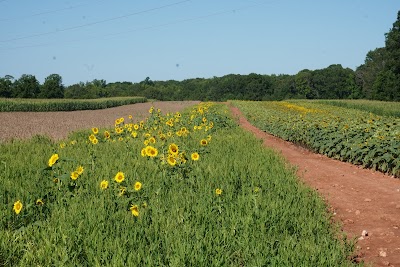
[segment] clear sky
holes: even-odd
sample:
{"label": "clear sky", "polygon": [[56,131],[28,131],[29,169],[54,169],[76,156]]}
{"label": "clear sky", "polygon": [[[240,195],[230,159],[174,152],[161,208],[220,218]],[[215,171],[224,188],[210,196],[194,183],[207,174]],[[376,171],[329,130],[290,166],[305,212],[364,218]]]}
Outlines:
{"label": "clear sky", "polygon": [[55,1],[51,0],[0,0],[0,77],[11,75],[18,79],[22,74],[33,74],[42,84],[47,76],[54,73],[61,75],[65,85],[101,79],[111,82],[122,81],[140,82],[149,76],[152,80],[181,80],[189,78],[206,78],[233,74],[294,74],[303,69],[316,70],[336,63],[354,69],[363,63],[367,52],[384,45],[385,35],[396,21],[400,0],[217,0],[148,0],[144,1],[74,0]]}

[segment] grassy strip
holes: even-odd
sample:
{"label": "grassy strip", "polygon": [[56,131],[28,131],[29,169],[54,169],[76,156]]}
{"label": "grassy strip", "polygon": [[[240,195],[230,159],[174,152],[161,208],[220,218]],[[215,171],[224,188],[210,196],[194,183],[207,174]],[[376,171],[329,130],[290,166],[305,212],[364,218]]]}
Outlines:
{"label": "grassy strip", "polygon": [[77,100],[65,99],[10,99],[0,98],[0,112],[24,111],[25,112],[37,112],[60,111],[89,110],[104,109],[119,106],[131,104],[140,103],[146,102],[146,98],[142,97],[117,97],[113,98],[91,99],[81,99]]}
{"label": "grassy strip", "polygon": [[400,116],[400,102],[386,102],[382,101],[362,100],[313,100],[313,102],[342,107],[356,109],[365,111],[370,112],[377,115],[384,116],[391,116],[399,118]]}
{"label": "grassy strip", "polygon": [[[84,131],[73,134],[68,140],[57,145],[45,138],[37,137],[32,140],[1,144],[0,197],[0,266],[184,266],[352,266],[349,257],[353,248],[332,228],[324,203],[316,193],[299,183],[293,171],[286,168],[282,158],[265,147],[250,134],[235,126],[220,107],[202,107],[187,114],[170,114],[163,118],[155,111],[148,121],[135,125],[126,120],[117,119],[115,129]],[[19,199],[24,206],[18,215],[13,210],[13,203]],[[73,181],[69,175],[80,165],[84,171]],[[52,153],[57,153],[60,158],[44,170]],[[117,172],[123,172],[125,179],[118,184]],[[102,191],[101,186],[102,181],[108,181],[108,187]],[[178,149],[171,149],[171,144],[176,144]]]}
{"label": "grassy strip", "polygon": [[314,151],[337,159],[395,175],[400,177],[400,119],[391,117],[383,117],[358,110],[343,108],[303,100],[301,101],[281,102],[265,102],[233,101],[234,105],[238,106],[243,112],[257,127],[286,140],[300,144]]}

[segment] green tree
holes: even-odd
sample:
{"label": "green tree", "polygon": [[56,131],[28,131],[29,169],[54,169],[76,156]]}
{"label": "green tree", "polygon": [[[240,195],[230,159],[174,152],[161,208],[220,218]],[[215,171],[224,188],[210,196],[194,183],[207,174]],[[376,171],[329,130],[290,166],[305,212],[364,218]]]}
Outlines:
{"label": "green tree", "polygon": [[12,96],[12,90],[14,77],[10,76],[11,75],[7,75],[3,78],[0,78],[0,97],[4,97],[9,98]]}
{"label": "green tree", "polygon": [[34,75],[31,75],[23,74],[19,79],[14,82],[13,91],[12,96],[18,98],[36,98],[39,96],[40,90],[40,85],[38,81]]}
{"label": "green tree", "polygon": [[393,24],[393,26],[388,33],[385,34],[385,40],[386,56],[387,61],[386,64],[385,69],[392,72],[396,75],[400,75],[400,11],[398,11],[397,15],[397,19]]}
{"label": "green tree", "polygon": [[63,98],[64,96],[64,86],[62,83],[62,78],[60,75],[56,74],[51,74],[46,78],[44,83],[41,88],[40,97],[43,98]]}

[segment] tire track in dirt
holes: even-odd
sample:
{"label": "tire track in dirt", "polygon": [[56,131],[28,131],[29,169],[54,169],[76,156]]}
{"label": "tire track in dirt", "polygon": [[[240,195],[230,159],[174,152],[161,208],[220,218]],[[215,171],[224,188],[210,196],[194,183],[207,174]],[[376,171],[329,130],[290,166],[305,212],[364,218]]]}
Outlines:
{"label": "tire track in dirt", "polygon": [[[258,138],[262,139],[265,146],[271,148],[279,153],[292,165],[297,166],[297,174],[303,182],[318,191],[328,204],[334,215],[335,220],[342,223],[342,229],[350,239],[357,238],[356,260],[365,262],[374,266],[400,266],[400,180],[381,173],[329,158],[322,155],[313,153],[308,150],[273,136],[253,126],[243,115],[239,109],[230,105],[231,112],[243,128],[251,132]],[[368,232],[367,236],[360,238],[364,229]]]}

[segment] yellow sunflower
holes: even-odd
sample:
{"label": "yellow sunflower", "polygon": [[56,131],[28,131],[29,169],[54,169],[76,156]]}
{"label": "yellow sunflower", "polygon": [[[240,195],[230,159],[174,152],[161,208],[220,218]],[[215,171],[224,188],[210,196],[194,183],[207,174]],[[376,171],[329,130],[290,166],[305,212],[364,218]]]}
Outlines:
{"label": "yellow sunflower", "polygon": [[208,143],[209,142],[205,139],[202,139],[200,142],[200,143],[202,146],[206,146]]}
{"label": "yellow sunflower", "polygon": [[178,145],[177,145],[174,143],[170,144],[169,147],[168,152],[173,155],[177,155],[179,152],[179,150]]}
{"label": "yellow sunflower", "polygon": [[84,169],[82,166],[79,166],[76,170],[76,172],[80,175],[83,173]]}
{"label": "yellow sunflower", "polygon": [[59,157],[59,155],[57,154],[53,154],[50,158],[48,162],[48,166],[51,167],[58,161]]}
{"label": "yellow sunflower", "polygon": [[108,188],[109,184],[109,182],[105,180],[103,180],[102,182],[101,180],[100,187],[103,191],[104,190]]}
{"label": "yellow sunflower", "polygon": [[89,139],[92,143],[95,138],[96,140],[96,136],[93,134],[92,133],[89,137]]}
{"label": "yellow sunflower", "polygon": [[139,210],[137,205],[131,205],[130,210],[133,216],[138,217],[139,215]]}
{"label": "yellow sunflower", "polygon": [[222,194],[222,189],[218,188],[215,190],[216,195],[218,195],[218,196]]}
{"label": "yellow sunflower", "polygon": [[21,201],[19,200],[14,203],[13,208],[14,212],[18,215],[21,211],[23,207],[23,205]]}
{"label": "yellow sunflower", "polygon": [[191,159],[195,161],[199,160],[199,154],[196,152],[195,152],[191,154]]}
{"label": "yellow sunflower", "polygon": [[168,164],[172,166],[175,166],[177,162],[174,156],[170,155],[169,155],[167,159]]}
{"label": "yellow sunflower", "polygon": [[98,134],[99,131],[97,127],[93,127],[92,130],[93,134]]}
{"label": "yellow sunflower", "polygon": [[72,171],[74,172],[71,172],[70,178],[73,180],[75,180],[79,177],[79,173],[76,171]]}
{"label": "yellow sunflower", "polygon": [[104,137],[108,139],[110,138],[110,133],[107,131],[104,132]]}
{"label": "yellow sunflower", "polygon": [[36,200],[36,205],[40,206],[44,204],[43,200],[39,198],[39,199]]}
{"label": "yellow sunflower", "polygon": [[115,176],[115,180],[117,183],[121,183],[123,180],[124,182],[125,176],[123,172],[118,172]]}
{"label": "yellow sunflower", "polygon": [[141,188],[142,187],[142,183],[141,183],[137,181],[134,185],[134,189],[137,191],[139,191]]}
{"label": "yellow sunflower", "polygon": [[151,146],[148,146],[144,149],[146,149],[146,155],[150,157],[156,157],[158,154],[158,150],[155,148]]}
{"label": "yellow sunflower", "polygon": [[141,151],[141,156],[144,157],[146,156],[146,148],[143,148]]}

